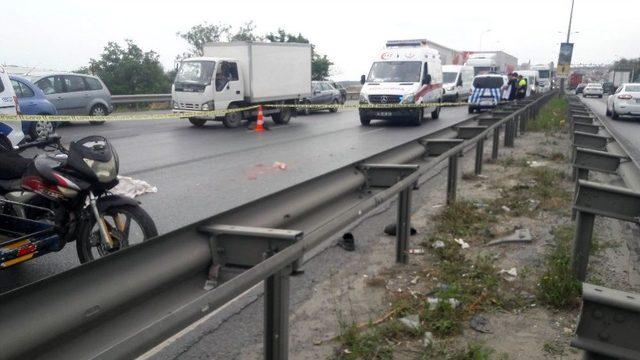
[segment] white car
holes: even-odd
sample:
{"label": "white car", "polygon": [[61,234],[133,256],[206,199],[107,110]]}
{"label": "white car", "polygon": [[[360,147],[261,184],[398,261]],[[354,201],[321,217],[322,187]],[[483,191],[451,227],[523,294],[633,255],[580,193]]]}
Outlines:
{"label": "white car", "polygon": [[602,98],[604,94],[604,90],[602,84],[598,83],[590,83],[584,88],[583,93],[583,97],[592,96],[596,96],[600,98]]}
{"label": "white car", "polygon": [[607,102],[606,115],[610,116],[614,119],[618,119],[622,115],[640,116],[640,83],[628,83],[626,84],[622,84],[616,91],[616,92],[608,97]]}
{"label": "white car", "polygon": [[[0,114],[5,115],[17,115],[19,111],[18,101],[16,96],[8,74],[3,67],[0,66]],[[6,121],[4,122],[0,122],[0,146],[15,146],[24,139],[24,135],[21,122],[13,121]]]}

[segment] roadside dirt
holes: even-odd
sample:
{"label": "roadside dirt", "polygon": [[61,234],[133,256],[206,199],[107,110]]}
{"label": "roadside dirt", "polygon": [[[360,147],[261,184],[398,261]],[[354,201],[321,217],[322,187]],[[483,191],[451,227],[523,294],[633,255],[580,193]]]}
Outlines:
{"label": "roadside dirt", "polygon": [[[389,344],[393,349],[393,356],[374,353],[373,358],[414,359],[445,358],[458,351],[462,351],[474,343],[488,349],[487,356],[478,359],[581,359],[581,353],[569,346],[579,315],[577,304],[564,310],[556,310],[541,304],[536,295],[537,286],[545,266],[545,256],[556,240],[554,234],[558,228],[572,229],[570,204],[574,186],[570,179],[570,141],[566,134],[528,133],[516,139],[516,147],[511,149],[500,147],[500,160],[495,163],[485,162],[482,177],[469,175],[473,170],[473,152],[467,153],[460,161],[458,199],[471,202],[479,209],[488,208],[494,219],[486,224],[480,234],[460,237],[470,247],[462,250],[465,258],[489,257],[495,269],[509,271],[515,268],[517,275],[497,274],[499,290],[509,298],[510,306],[483,306],[472,302],[460,305],[472,309],[486,321],[487,333],[476,331],[469,324],[469,318],[462,319],[460,332],[452,336],[437,336],[428,350],[423,343],[423,329],[418,335],[397,337]],[[414,191],[412,225],[419,233],[411,238],[410,248],[424,250],[423,254],[410,255],[410,265],[394,264],[395,237],[384,235],[382,229],[395,218],[395,205],[390,203],[386,211],[367,219],[364,223],[379,228],[379,235],[363,238],[359,235],[359,227],[353,230],[356,240],[356,248],[348,262],[331,267],[323,275],[312,279],[314,295],[300,303],[293,305],[290,317],[290,358],[295,359],[358,359],[348,347],[344,346],[345,329],[357,329],[356,333],[363,333],[407,315],[398,310],[398,299],[417,298],[443,286],[431,242],[427,240],[437,227],[437,219],[445,207],[446,170],[422,185],[419,191]],[[637,250],[633,244],[635,230],[631,225],[608,219],[597,219],[596,226],[597,247],[591,258],[588,281],[613,288],[640,292],[640,276]],[[554,189],[559,195],[547,202],[531,197],[521,211],[505,207],[496,207],[495,199],[506,197],[516,190],[534,186],[522,183],[523,170],[536,172],[535,168],[559,174]],[[533,241],[486,246],[488,241],[512,234],[517,229],[528,229]],[[248,344],[242,352],[241,359],[261,359],[262,344]],[[593,174],[591,180],[619,185],[617,177]],[[330,250],[319,255],[316,262],[332,255]],[[490,157],[490,146],[485,146],[485,160]]]}

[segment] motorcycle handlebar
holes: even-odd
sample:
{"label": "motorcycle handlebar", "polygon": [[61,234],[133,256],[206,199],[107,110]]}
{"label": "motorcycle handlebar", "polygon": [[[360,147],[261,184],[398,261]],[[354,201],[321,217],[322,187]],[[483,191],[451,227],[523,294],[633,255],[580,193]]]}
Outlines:
{"label": "motorcycle handlebar", "polygon": [[37,140],[32,142],[24,143],[17,146],[17,151],[22,151],[28,148],[37,147],[46,147],[44,146],[55,144],[60,145],[60,142],[61,136],[56,134],[53,134],[46,138]]}

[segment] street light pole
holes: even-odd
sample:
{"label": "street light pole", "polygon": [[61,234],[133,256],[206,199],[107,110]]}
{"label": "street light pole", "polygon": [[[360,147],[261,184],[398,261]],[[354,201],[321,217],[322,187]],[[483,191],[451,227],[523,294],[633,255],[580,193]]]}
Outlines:
{"label": "street light pole", "polygon": [[572,24],[572,19],[574,7],[574,1],[576,0],[572,0],[569,22],[567,34],[567,38],[566,42],[569,43],[570,41],[571,28]]}

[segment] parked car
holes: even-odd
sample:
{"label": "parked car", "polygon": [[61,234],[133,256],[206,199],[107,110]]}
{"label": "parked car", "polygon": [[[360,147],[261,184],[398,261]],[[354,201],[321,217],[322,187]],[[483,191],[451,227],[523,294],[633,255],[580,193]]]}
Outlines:
{"label": "parked car", "polygon": [[583,97],[591,96],[595,96],[601,98],[602,98],[604,94],[604,90],[602,84],[598,83],[590,83],[584,88],[583,93]]}
{"label": "parked car", "polygon": [[627,83],[620,86],[613,95],[610,95],[607,100],[606,116],[610,116],[614,119],[618,119],[622,115],[640,116],[640,83]]}
{"label": "parked car", "polygon": [[[0,66],[0,114],[5,115],[17,115],[19,112],[19,104],[8,74],[3,67]],[[0,147],[6,148],[18,145],[24,138],[24,134],[21,127],[21,123],[16,121],[7,121],[3,122],[0,122]]]}
{"label": "parked car", "polygon": [[471,95],[468,100],[468,113],[479,112],[484,109],[490,109],[499,105],[502,100],[503,94],[507,87],[508,79],[505,75],[493,74],[485,74],[474,77]]}
{"label": "parked car", "polygon": [[578,84],[575,89],[575,94],[577,95],[583,92],[583,91],[586,86],[586,84],[582,83],[580,84]]}
{"label": "parked car", "polygon": [[[10,75],[10,80],[18,101],[21,114],[28,115],[57,115],[56,107],[46,98],[42,90],[40,89],[26,78],[21,76],[14,75]],[[56,123],[51,121],[22,121],[22,130],[25,135],[29,135],[32,139],[45,138],[55,132]]]}
{"label": "parked car", "polygon": [[[60,115],[78,115],[105,116],[111,113],[113,110],[111,95],[107,87],[98,77],[89,75],[69,73],[49,73],[31,76],[31,81],[37,85],[44,93],[47,99],[53,103]],[[90,121],[91,124],[99,124],[104,123],[104,121]]]}
{"label": "parked car", "polygon": [[335,89],[339,90],[341,95],[341,99],[340,103],[343,104],[346,102],[347,98],[347,90],[345,87],[338,83],[331,81],[330,83]]}
{"label": "parked car", "polygon": [[[312,81],[312,97],[301,100],[303,105],[320,105],[324,104],[337,105],[341,102],[341,92],[335,88],[327,81]],[[314,111],[325,109],[329,110],[331,112],[337,112],[337,107],[328,107],[324,108],[319,106],[312,108],[307,107],[302,109],[301,112],[307,115]]]}

